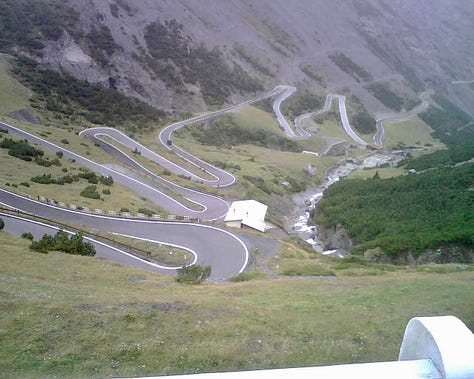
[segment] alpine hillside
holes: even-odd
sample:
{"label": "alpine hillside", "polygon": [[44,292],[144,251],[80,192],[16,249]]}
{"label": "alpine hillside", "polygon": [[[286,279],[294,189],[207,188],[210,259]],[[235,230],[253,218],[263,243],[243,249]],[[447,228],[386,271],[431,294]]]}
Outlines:
{"label": "alpine hillside", "polygon": [[398,106],[387,99],[387,95],[415,101],[415,94],[431,88],[449,98],[468,113],[474,113],[474,91],[469,83],[451,84],[455,81],[474,80],[474,68],[467,63],[474,60],[473,3],[461,0],[418,1],[406,0],[346,0],[342,1],[232,0],[223,1],[159,0],[69,0],[59,2],[55,0],[7,0],[0,6],[2,11],[1,46],[4,51],[22,52],[48,67],[103,86],[115,88],[124,94],[136,97],[165,110],[202,110],[233,102],[281,83],[306,87],[311,93],[343,92],[357,96],[371,113],[386,113]]}

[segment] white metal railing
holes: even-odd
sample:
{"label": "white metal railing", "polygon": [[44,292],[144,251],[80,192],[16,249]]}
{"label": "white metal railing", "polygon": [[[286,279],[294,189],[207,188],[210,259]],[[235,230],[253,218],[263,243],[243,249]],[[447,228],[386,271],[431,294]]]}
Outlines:
{"label": "white metal railing", "polygon": [[[171,376],[172,379],[267,379],[296,379],[305,378],[338,379],[346,378],[381,379],[474,379],[474,335],[461,320],[453,316],[443,316],[439,317],[418,317],[411,319],[406,328],[401,347],[398,361],[326,366],[249,371]],[[164,377],[149,377],[149,379]]]}

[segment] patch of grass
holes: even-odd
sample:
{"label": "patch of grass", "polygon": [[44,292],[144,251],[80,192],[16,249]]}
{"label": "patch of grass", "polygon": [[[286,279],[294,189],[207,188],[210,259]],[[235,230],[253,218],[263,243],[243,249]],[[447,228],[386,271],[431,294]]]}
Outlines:
{"label": "patch of grass", "polygon": [[253,270],[255,271],[243,272],[229,279],[232,282],[242,282],[254,280],[258,280],[267,279],[268,276],[267,273],[261,271]]}
{"label": "patch of grass", "polygon": [[283,131],[280,127],[276,121],[274,116],[254,106],[245,106],[237,111],[232,113],[237,124],[242,127],[248,129],[253,129],[257,128],[265,130],[269,132],[273,132],[278,131],[280,135],[284,135]]}
{"label": "patch of grass", "polygon": [[[47,121],[40,124],[34,124],[14,119],[10,117],[5,117],[4,119],[6,123],[19,128],[44,139],[54,143],[59,146],[95,161],[99,163],[109,163],[114,160],[107,154],[100,149],[99,149],[90,141],[78,135],[79,132],[84,129],[80,124],[72,124],[67,127],[61,127],[54,123]],[[65,145],[60,141],[65,139],[69,140],[69,144]],[[10,132],[10,137],[15,137],[14,133]],[[56,153],[57,149],[56,149],[50,153]]]}
{"label": "patch of grass", "polygon": [[293,276],[335,276],[334,271],[329,270],[320,264],[316,262],[311,262],[291,260],[287,260],[284,265],[280,266],[278,269],[278,273],[282,275]]}
{"label": "patch of grass", "polygon": [[[97,208],[105,210],[113,210],[117,211],[121,208],[125,206],[131,209],[146,208],[150,208],[157,209],[157,206],[149,200],[142,198],[126,187],[118,183],[114,183],[112,187],[113,192],[113,196],[106,196],[99,200],[90,199],[80,196],[80,193],[87,184],[87,180],[82,179],[77,182],[67,183],[63,185],[55,184],[40,184],[29,181],[33,176],[50,175],[54,178],[60,178],[65,175],[62,169],[66,167],[70,176],[79,174],[82,167],[78,164],[64,158],[62,160],[63,167],[54,166],[46,167],[36,165],[34,162],[26,162],[8,155],[8,152],[4,149],[0,149],[0,159],[2,162],[2,170],[0,176],[0,184],[4,189],[7,183],[19,184],[29,182],[29,186],[19,186],[15,188],[15,192],[25,196],[31,195],[34,200],[41,196],[68,204],[72,204],[93,209]],[[99,192],[108,187],[98,184]],[[167,213],[162,209],[158,208],[159,212],[163,215]]]}
{"label": "patch of grass", "polygon": [[0,114],[7,114],[12,111],[29,107],[28,90],[17,81],[12,78],[9,74],[9,70],[11,66],[10,60],[11,60],[10,56],[5,54],[0,54],[0,88],[3,88],[0,92]]}
{"label": "patch of grass", "polygon": [[314,121],[320,132],[327,136],[338,137],[343,139],[347,139],[349,138],[346,133],[345,133],[341,123],[338,105],[338,102],[333,100],[331,107],[329,111],[322,114],[313,118]]}
{"label": "patch of grass", "polygon": [[384,144],[386,148],[395,148],[402,143],[406,145],[412,145],[416,142],[420,143],[416,146],[423,147],[426,145],[431,145],[437,148],[442,148],[445,146],[438,140],[434,139],[431,135],[431,128],[419,118],[415,117],[413,117],[403,120],[387,121],[383,123],[385,132],[384,135]]}
{"label": "patch of grass", "polygon": [[310,280],[285,279],[238,283],[224,285],[182,286],[170,278],[96,258],[71,256],[53,252],[45,256],[28,250],[29,241],[0,232],[1,251],[0,284],[2,299],[2,343],[0,347],[0,364],[4,377],[93,377],[166,375],[208,371],[243,370],[389,360],[396,360],[406,324],[411,317],[450,314],[460,317],[471,330],[474,326],[474,305],[472,272],[464,270],[444,273],[389,272],[384,275]]}
{"label": "patch of grass", "polygon": [[[313,156],[307,154],[278,151],[252,145],[244,145],[233,147],[232,149],[222,148],[218,146],[203,146],[195,142],[190,138],[184,138],[180,137],[176,144],[208,162],[228,162],[241,167],[237,174],[239,178],[235,186],[220,189],[226,196],[242,198],[250,196],[261,201],[269,201],[261,191],[257,193],[253,192],[255,187],[249,182],[244,179],[244,175],[248,177],[259,178],[274,192],[283,194],[289,192],[282,184],[289,177],[293,178],[297,183],[308,185],[319,182],[324,177],[325,167],[334,163],[334,159],[317,159]],[[310,165],[316,166],[316,175],[308,176],[303,170]]]}
{"label": "patch of grass", "polygon": [[365,179],[372,178],[378,173],[380,178],[387,178],[399,176],[404,174],[407,172],[403,168],[395,167],[386,167],[382,168],[378,167],[380,168],[376,168],[365,170],[354,170],[351,174],[347,176],[348,178],[359,179]]}
{"label": "patch of grass", "polygon": [[321,123],[318,123],[316,120],[318,129],[325,135],[333,137],[338,137],[347,140],[349,139],[338,119],[323,119]]}

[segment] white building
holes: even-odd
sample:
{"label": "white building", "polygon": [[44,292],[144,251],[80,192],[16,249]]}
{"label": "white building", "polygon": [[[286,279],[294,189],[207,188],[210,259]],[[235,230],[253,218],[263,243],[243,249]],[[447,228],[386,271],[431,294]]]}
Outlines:
{"label": "white building", "polygon": [[268,208],[266,205],[254,200],[244,200],[242,201],[237,201],[233,202],[224,220],[227,226],[239,228],[248,227],[265,233],[266,228],[265,217]]}

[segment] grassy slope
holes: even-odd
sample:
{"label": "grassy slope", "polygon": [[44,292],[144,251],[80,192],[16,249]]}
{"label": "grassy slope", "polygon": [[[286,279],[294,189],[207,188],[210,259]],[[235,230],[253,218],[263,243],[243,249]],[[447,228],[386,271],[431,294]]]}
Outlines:
{"label": "grassy slope", "polygon": [[[31,177],[49,173],[54,177],[59,177],[69,174],[78,174],[80,165],[69,162],[65,157],[61,161],[64,165],[60,167],[53,166],[46,168],[11,157],[7,153],[7,149],[0,149],[0,159],[2,163],[2,168],[0,178],[0,186],[24,195],[31,195],[35,199],[38,195],[61,201],[67,204],[71,203],[85,207],[119,211],[124,206],[135,212],[138,208],[148,208],[160,211],[159,207],[148,200],[142,198],[126,187],[116,183],[110,188],[112,195],[100,195],[104,200],[95,200],[83,198],[79,194],[88,184],[83,179],[78,183],[67,184],[63,186],[38,184],[30,182],[31,187],[18,186],[16,189],[6,185],[6,183],[17,185],[22,182],[29,182]],[[80,125],[71,125],[66,128],[55,128],[41,124],[33,124],[11,118],[9,114],[12,110],[25,109],[32,110],[29,106],[27,89],[9,75],[9,56],[0,54],[0,100],[0,114],[5,122],[21,128],[89,158],[102,163],[111,163],[110,157],[92,145],[93,143],[75,134],[84,128]],[[54,150],[44,152],[52,159],[56,158]],[[13,134],[4,134],[5,138],[19,139]],[[69,173],[61,172],[61,167],[68,167]],[[65,144],[60,141],[66,139],[69,143]],[[100,191],[106,187],[99,185]]]}
{"label": "grassy slope", "polygon": [[[207,161],[220,161],[228,163],[237,164],[241,167],[241,171],[234,171],[237,176],[247,175],[260,176],[269,182],[276,178],[281,182],[289,175],[300,181],[308,179],[303,169],[309,165],[317,166],[317,174],[309,181],[313,184],[318,182],[324,177],[326,169],[337,162],[337,158],[329,157],[317,159],[313,156],[299,153],[277,151],[253,145],[243,145],[234,147],[230,150],[226,148],[199,145],[189,135],[175,137],[176,144],[194,153],[201,158]],[[283,132],[271,115],[255,107],[247,106],[233,114],[235,122],[241,127],[251,129],[260,128],[267,131],[276,132],[283,136]],[[315,136],[313,144],[309,141],[304,141],[302,149],[313,150],[322,144]]]}
{"label": "grassy slope", "polygon": [[[125,186],[115,183],[111,186],[97,185],[101,198],[100,200],[91,199],[80,196],[80,192],[86,188],[89,184],[86,180],[82,179],[78,182],[63,185],[34,183],[30,181],[31,177],[50,173],[53,178],[57,178],[67,175],[75,175],[79,173],[80,165],[71,162],[65,158],[61,160],[62,166],[43,167],[31,162],[25,162],[17,158],[9,156],[6,149],[0,149],[0,159],[2,162],[2,173],[0,176],[0,184],[3,188],[26,196],[30,195],[34,198],[41,196],[68,204],[72,204],[93,209],[97,208],[108,211],[118,211],[124,207],[128,207],[131,211],[136,212],[140,208],[146,208],[160,211],[159,207],[150,201],[136,194]],[[106,195],[102,194],[102,189],[110,189],[112,195]],[[30,183],[30,188],[19,184],[25,182]],[[48,154],[51,160],[55,158],[55,154]],[[60,170],[65,167],[69,171],[65,173]],[[161,209],[162,214],[166,213]],[[13,185],[17,186],[15,189]]]}
{"label": "grassy slope", "polygon": [[384,122],[384,128],[385,132],[384,137],[384,143],[387,148],[394,148],[401,143],[405,144],[406,146],[410,146],[410,145],[422,148],[425,144],[430,144],[441,149],[445,146],[438,140],[434,139],[431,135],[431,128],[418,117],[414,117],[407,119],[394,121]]}
{"label": "grassy slope", "polygon": [[6,73],[9,67],[8,55],[0,54],[0,89],[1,87],[0,96],[0,114],[6,114],[14,110],[28,107],[28,94],[26,88],[8,75]]}
{"label": "grassy slope", "polygon": [[221,285],[185,286],[148,272],[132,269],[105,260],[52,253],[46,255],[30,252],[25,241],[1,231],[0,236],[1,249],[0,287],[2,310],[0,334],[0,375],[6,377],[82,377],[137,376],[206,371],[236,370],[396,359],[406,323],[412,316],[453,314],[464,320],[470,328],[474,327],[473,272],[459,270],[443,274],[401,270],[375,276],[346,276],[308,280],[282,279]]}

